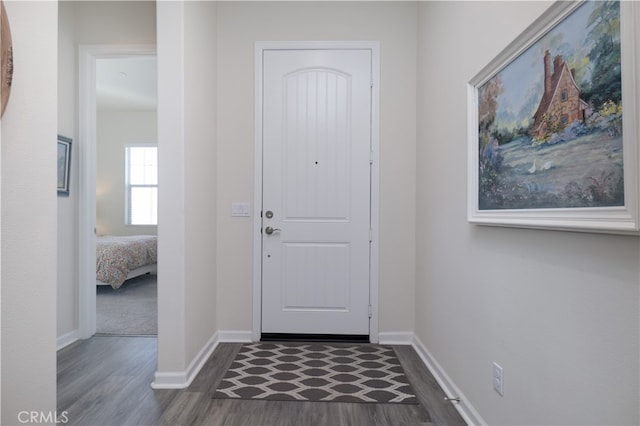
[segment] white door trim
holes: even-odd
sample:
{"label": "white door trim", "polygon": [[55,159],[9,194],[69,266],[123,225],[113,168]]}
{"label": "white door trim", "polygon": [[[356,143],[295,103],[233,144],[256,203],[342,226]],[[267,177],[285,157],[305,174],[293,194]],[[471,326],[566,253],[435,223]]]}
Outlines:
{"label": "white door trim", "polygon": [[78,100],[79,142],[76,146],[79,154],[78,246],[78,337],[85,340],[96,333],[96,277],[95,273],[96,255],[96,241],[95,237],[96,217],[96,169],[97,165],[96,154],[96,60],[104,58],[118,58],[134,56],[156,55],[156,47],[152,45],[80,45],[78,57],[79,68],[78,72],[79,84]]}
{"label": "white door trim", "polygon": [[252,339],[256,341],[260,340],[261,334],[262,243],[261,232],[262,186],[262,127],[263,89],[262,85],[263,63],[262,58],[264,50],[355,49],[370,49],[372,53],[372,98],[371,135],[372,157],[371,180],[371,216],[372,238],[370,249],[370,302],[372,309],[370,323],[370,340],[374,343],[378,343],[379,325],[379,176],[379,119],[380,45],[378,41],[313,41],[309,42],[256,42],[255,49],[255,133],[254,137],[255,152],[253,232],[253,304]]}

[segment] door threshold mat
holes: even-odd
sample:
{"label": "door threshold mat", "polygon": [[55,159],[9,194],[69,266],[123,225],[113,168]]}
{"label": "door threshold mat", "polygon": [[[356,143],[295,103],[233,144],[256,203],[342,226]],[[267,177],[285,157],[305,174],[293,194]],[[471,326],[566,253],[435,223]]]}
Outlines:
{"label": "door threshold mat", "polygon": [[370,339],[368,335],[350,335],[323,334],[275,333],[261,333],[261,341],[266,342],[328,342],[355,343],[369,343]]}

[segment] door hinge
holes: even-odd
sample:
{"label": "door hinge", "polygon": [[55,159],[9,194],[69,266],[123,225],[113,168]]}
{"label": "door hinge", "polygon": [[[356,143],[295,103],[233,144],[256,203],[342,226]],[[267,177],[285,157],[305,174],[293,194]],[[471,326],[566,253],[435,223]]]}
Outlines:
{"label": "door hinge", "polygon": [[368,317],[371,318],[372,318],[372,307],[369,303],[368,310]]}
{"label": "door hinge", "polygon": [[373,88],[374,86],[374,82],[373,73],[371,73],[370,76],[370,87]]}
{"label": "door hinge", "polygon": [[373,151],[370,151],[370,164],[372,165],[374,161],[374,155]]}
{"label": "door hinge", "polygon": [[372,242],[373,232],[372,228],[370,228],[369,231],[369,240],[370,244]]}

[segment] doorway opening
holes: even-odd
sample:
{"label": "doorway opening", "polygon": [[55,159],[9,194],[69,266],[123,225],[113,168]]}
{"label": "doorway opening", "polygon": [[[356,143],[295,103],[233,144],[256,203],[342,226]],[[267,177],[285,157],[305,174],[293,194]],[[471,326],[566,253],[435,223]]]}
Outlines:
{"label": "doorway opening", "polygon": [[[79,134],[83,144],[80,154],[79,247],[79,337],[86,340],[97,332],[97,293],[127,285],[125,279],[155,271],[155,265],[141,265],[142,269],[117,271],[113,274],[97,277],[97,240],[104,235],[117,236],[130,239],[139,234],[152,236],[157,235],[157,224],[136,225],[130,222],[130,199],[127,168],[127,146],[157,146],[157,119],[155,46],[120,45],[116,46],[81,46],[79,58],[80,63]],[[143,303],[154,309],[151,321],[155,327],[157,323],[157,302],[149,302],[147,293]],[[143,175],[148,177],[150,168],[158,167],[156,162],[142,162]],[[147,331],[133,334],[151,334],[147,326]],[[110,267],[114,270],[121,267],[114,264]],[[122,334],[131,334],[123,329]],[[153,250],[157,260],[157,249]],[[147,199],[150,192],[147,187]]]}

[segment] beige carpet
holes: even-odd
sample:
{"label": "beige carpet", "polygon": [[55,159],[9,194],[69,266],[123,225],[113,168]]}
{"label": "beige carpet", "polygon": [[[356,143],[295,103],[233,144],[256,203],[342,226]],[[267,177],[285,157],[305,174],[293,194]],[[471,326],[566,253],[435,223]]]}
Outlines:
{"label": "beige carpet", "polygon": [[157,275],[144,275],[127,281],[123,286],[116,290],[108,286],[97,286],[97,293],[96,318],[97,333],[105,335],[129,335],[133,336],[148,335],[157,335]]}

